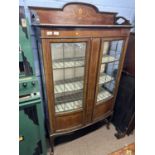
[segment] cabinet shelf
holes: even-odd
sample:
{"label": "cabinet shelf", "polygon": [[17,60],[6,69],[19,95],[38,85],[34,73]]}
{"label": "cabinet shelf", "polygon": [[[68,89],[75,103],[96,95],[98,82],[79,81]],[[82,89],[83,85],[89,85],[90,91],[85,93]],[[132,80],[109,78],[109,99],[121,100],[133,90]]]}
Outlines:
{"label": "cabinet shelf", "polygon": [[56,103],[55,104],[65,103],[68,102],[72,102],[78,100],[82,100],[83,91],[76,91],[78,92],[69,93],[65,94],[67,93],[60,95],[62,96],[55,96],[55,101]]}
{"label": "cabinet shelf", "polygon": [[56,101],[55,105],[56,113],[69,111],[78,110],[82,108],[82,99],[83,93],[84,92],[80,91],[79,92],[67,94],[64,94],[64,96],[60,96],[55,98],[55,103]]}
{"label": "cabinet shelf", "polygon": [[102,88],[98,94],[97,99],[97,101],[98,103],[103,100],[111,98],[113,96],[110,92],[103,88]]}
{"label": "cabinet shelf", "polygon": [[67,68],[80,67],[84,67],[85,61],[84,63],[85,58],[83,57],[77,57],[75,58],[70,58],[58,59],[53,61],[53,69],[62,69]]}
{"label": "cabinet shelf", "polygon": [[99,83],[100,84],[98,85],[103,84],[113,81],[115,79],[113,77],[108,75],[108,74],[103,73],[103,74],[100,75]]}
{"label": "cabinet shelf", "polygon": [[[84,57],[81,57],[77,58],[70,58],[60,59],[54,60],[53,64],[53,68],[54,70],[57,69],[74,68],[72,67],[84,67]],[[118,59],[113,56],[105,55],[102,59],[102,64],[108,63],[116,61],[118,61]]]}
{"label": "cabinet shelf", "polygon": [[[61,80],[62,81],[57,81],[55,87],[54,85],[55,94],[68,92],[73,91],[75,91],[83,89],[83,77],[78,77],[78,78],[63,80],[65,81]],[[104,74],[101,75],[100,78],[99,84],[102,84],[112,81],[114,78],[104,73]]]}
{"label": "cabinet shelf", "polygon": [[102,59],[102,64],[109,63],[117,61],[118,61],[120,60],[114,57],[115,56],[104,55]]}
{"label": "cabinet shelf", "polygon": [[82,100],[76,100],[78,101],[69,102],[60,104],[56,104],[55,107],[56,114],[57,113],[65,112],[68,111],[66,112],[70,111],[82,109]]}
{"label": "cabinet shelf", "polygon": [[83,88],[83,81],[79,81],[75,82],[67,83],[57,85],[56,84],[54,88],[55,92],[56,93],[61,93],[73,91],[79,90]]}
{"label": "cabinet shelf", "polygon": [[62,80],[55,81],[55,85],[59,85],[64,84],[78,82],[79,81],[83,81],[83,79],[84,77],[79,76],[81,77],[76,77]]}

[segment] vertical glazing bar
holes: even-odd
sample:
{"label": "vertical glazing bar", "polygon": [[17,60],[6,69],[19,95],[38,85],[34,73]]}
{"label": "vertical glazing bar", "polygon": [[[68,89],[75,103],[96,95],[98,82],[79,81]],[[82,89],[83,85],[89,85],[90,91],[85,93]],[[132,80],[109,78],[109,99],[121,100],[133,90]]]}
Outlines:
{"label": "vertical glazing bar", "polygon": [[62,43],[63,45],[63,81],[64,89],[63,96],[65,96],[66,89],[65,82],[65,61],[64,56],[65,58],[64,47],[65,49],[64,43]]}
{"label": "vertical glazing bar", "polygon": [[[75,56],[75,44],[74,42],[73,48],[74,52],[73,50],[74,54],[73,52],[74,56],[73,54],[74,59],[74,81],[75,79],[76,70],[75,69],[76,69],[75,66],[76,66],[75,61],[76,63]],[[75,81],[74,84],[74,90],[76,90],[75,85]]]}

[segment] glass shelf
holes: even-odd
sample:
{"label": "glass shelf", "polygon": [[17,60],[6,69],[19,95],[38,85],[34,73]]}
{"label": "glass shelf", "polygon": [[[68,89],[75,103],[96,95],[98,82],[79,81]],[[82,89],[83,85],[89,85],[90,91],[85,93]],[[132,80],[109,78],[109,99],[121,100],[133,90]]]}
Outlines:
{"label": "glass shelf", "polygon": [[61,93],[65,92],[74,91],[78,90],[83,89],[83,81],[76,81],[78,82],[67,83],[63,84],[55,85],[54,89],[55,91],[55,93]]}
{"label": "glass shelf", "polygon": [[78,101],[69,102],[55,105],[56,114],[57,113],[66,112],[75,110],[79,110],[82,109],[82,100],[76,100]]}
{"label": "glass shelf", "polygon": [[112,94],[107,90],[103,88],[102,88],[100,92],[98,94],[97,98],[97,102],[100,102],[101,101],[112,97]]}
{"label": "glass shelf", "polygon": [[61,96],[56,97],[55,100],[55,108],[57,113],[60,112],[64,112],[68,111],[77,110],[82,108],[82,100],[83,92],[81,91],[77,91],[79,92],[73,92],[66,94],[61,94]]}
{"label": "glass shelf", "polygon": [[[62,59],[55,60],[53,63],[53,69],[60,69],[72,67],[84,67],[84,59],[83,57],[80,57],[76,58]],[[113,56],[104,55],[104,58],[103,56],[102,61],[103,65],[104,63],[108,63],[116,61],[118,61],[118,59]]]}
{"label": "glass shelf", "polygon": [[115,62],[113,61],[117,61],[120,60],[114,57],[115,56],[104,55],[102,59],[102,64],[106,63]]}
{"label": "glass shelf", "polygon": [[64,103],[78,100],[82,100],[83,93],[84,92],[80,90],[80,91],[73,92],[62,94],[56,96],[55,99],[56,104]]}
{"label": "glass shelf", "polygon": [[[80,58],[76,58],[64,59],[66,60],[62,59],[59,59],[54,61],[53,64],[53,69],[60,69],[72,67],[84,67],[84,58],[82,57],[78,57]],[[118,61],[118,59],[113,56],[111,56],[105,55],[102,60],[103,65],[104,63],[108,63],[116,61]]]}
{"label": "glass shelf", "polygon": [[53,65],[53,69],[60,69],[72,67],[84,67],[84,57],[79,57],[75,58],[70,58],[66,59],[68,58],[62,59],[54,60]]}
{"label": "glass shelf", "polygon": [[100,75],[99,84],[103,84],[111,81],[115,79],[111,76],[107,74],[104,73]]}
{"label": "glass shelf", "polygon": [[[73,91],[75,91],[83,89],[83,80],[82,78],[84,77],[79,77],[77,78],[64,80],[60,81],[56,81],[55,84],[56,82],[54,89],[55,94],[60,93],[68,92]],[[108,76],[110,75],[103,73],[105,74],[101,74],[99,82],[99,84],[103,84],[111,81],[115,79],[111,76]]]}

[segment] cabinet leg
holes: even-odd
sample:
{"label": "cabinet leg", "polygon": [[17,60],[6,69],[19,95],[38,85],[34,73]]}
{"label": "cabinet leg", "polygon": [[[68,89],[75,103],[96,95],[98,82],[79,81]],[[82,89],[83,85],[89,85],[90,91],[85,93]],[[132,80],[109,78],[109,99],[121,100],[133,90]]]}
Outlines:
{"label": "cabinet leg", "polygon": [[110,123],[108,119],[105,119],[106,127],[109,131],[110,128]]}
{"label": "cabinet leg", "polygon": [[50,136],[50,155],[54,155],[54,137]]}
{"label": "cabinet leg", "polygon": [[105,119],[106,124],[106,128],[109,130],[110,129],[110,125],[112,118],[112,116],[108,117],[110,118]]}
{"label": "cabinet leg", "polygon": [[50,155],[54,155],[54,152],[50,152]]}

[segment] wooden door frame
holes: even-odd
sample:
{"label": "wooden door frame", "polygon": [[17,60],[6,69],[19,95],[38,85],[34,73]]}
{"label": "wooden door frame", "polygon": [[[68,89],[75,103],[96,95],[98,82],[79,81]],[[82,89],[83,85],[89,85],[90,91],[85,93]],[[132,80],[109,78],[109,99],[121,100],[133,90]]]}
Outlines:
{"label": "wooden door frame", "polygon": [[[84,79],[84,83],[83,100],[83,120],[82,124],[84,125],[85,119],[86,105],[87,87],[88,71],[90,52],[90,43],[91,39],[89,38],[54,38],[50,38],[48,39],[42,39],[42,51],[44,68],[45,78],[45,85],[48,103],[48,113],[49,117],[50,129],[51,134],[56,132],[56,116],[66,115],[66,113],[62,114],[59,115],[59,114],[56,115],[55,111],[55,107],[54,90],[53,76],[52,63],[52,58],[50,45],[53,43],[71,43],[82,42],[86,42],[86,47],[85,62],[86,66],[85,64]],[[71,113],[75,113],[73,112],[68,112]],[[75,112],[77,112],[76,110]]]}
{"label": "wooden door frame", "polygon": [[[128,40],[128,36],[124,36],[104,37],[104,35],[101,39],[100,49],[98,62],[97,67],[98,65],[97,70],[96,87],[94,101],[94,103],[92,115],[92,121],[94,121],[94,114],[96,106],[98,106],[104,104],[104,103],[109,101],[110,100],[111,100],[113,101],[112,105],[112,109],[113,109],[115,101],[117,94],[119,83],[120,79],[123,66],[123,64],[125,56]],[[114,90],[113,97],[103,101],[101,101],[101,103],[97,105],[96,103],[97,101],[98,87],[99,87],[98,85],[100,73],[102,58],[103,54],[102,52],[104,47],[103,42],[110,41],[115,41],[118,40],[122,40],[124,41],[121,53],[119,62],[118,71],[116,77],[115,86]]]}

